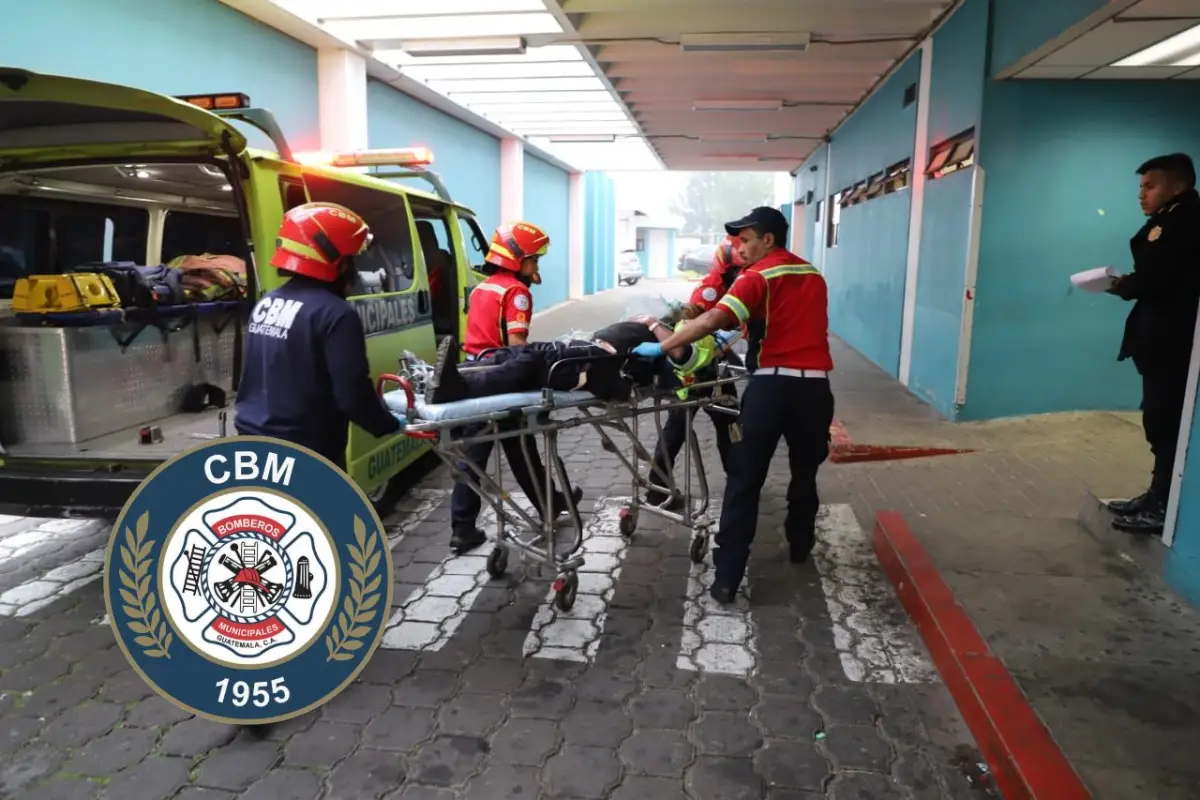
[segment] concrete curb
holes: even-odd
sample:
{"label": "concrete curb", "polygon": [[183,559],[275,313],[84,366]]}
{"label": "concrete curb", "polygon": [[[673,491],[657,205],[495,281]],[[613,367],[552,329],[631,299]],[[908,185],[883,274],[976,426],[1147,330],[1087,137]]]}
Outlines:
{"label": "concrete curb", "polygon": [[1097,497],[1089,491],[1084,493],[1078,517],[1080,525],[1094,538],[1103,545],[1117,552],[1122,559],[1134,561],[1145,571],[1156,577],[1161,577],[1168,548],[1162,544],[1162,539],[1158,536],[1133,535],[1115,530],[1111,526],[1114,516],[1107,508],[1104,500]]}
{"label": "concrete curb", "polygon": [[900,513],[885,511],[877,514],[872,540],[876,556],[930,652],[932,658],[991,769],[1005,800],[1084,800],[1092,797],[1003,663],[992,652],[940,574],[931,558],[909,529]]}

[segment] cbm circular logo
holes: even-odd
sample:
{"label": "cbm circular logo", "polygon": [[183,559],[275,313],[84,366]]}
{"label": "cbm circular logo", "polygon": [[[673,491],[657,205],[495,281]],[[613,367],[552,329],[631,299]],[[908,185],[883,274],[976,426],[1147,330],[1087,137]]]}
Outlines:
{"label": "cbm circular logo", "polygon": [[120,648],[153,689],[185,710],[214,720],[238,724],[265,724],[304,714],[333,698],[360,673],[381,639],[392,600],[392,563],[387,537],[372,505],[353,481],[330,462],[308,449],[275,439],[237,437],[214,441],[186,451],[163,464],[140,485],[124,508],[113,530],[104,568],[105,602]]}

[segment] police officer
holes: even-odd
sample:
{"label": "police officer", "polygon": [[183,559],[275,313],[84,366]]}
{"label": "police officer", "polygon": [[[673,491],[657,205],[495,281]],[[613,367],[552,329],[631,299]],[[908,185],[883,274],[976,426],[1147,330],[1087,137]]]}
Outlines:
{"label": "police officer", "polygon": [[[490,349],[527,343],[533,303],[529,287],[540,282],[538,261],[548,250],[550,239],[542,229],[526,221],[498,227],[493,235],[483,270],[490,276],[472,290],[469,300],[466,339],[463,348],[471,359]],[[533,439],[524,437],[510,437],[500,440],[513,475],[537,512],[542,513],[539,497],[545,486],[545,470]],[[451,500],[451,549],[458,554],[473,549],[486,542],[486,534],[475,526],[482,500],[468,484],[459,480],[454,487]],[[486,441],[467,447],[466,458],[485,471],[494,442]],[[566,508],[565,498],[556,490],[552,503],[552,512],[557,513]],[[501,430],[513,430],[513,423],[500,423]],[[577,489],[574,494],[576,502],[583,496]],[[471,472],[466,464],[459,464],[460,469]]]}
{"label": "police officer", "polygon": [[789,227],[782,213],[771,207],[756,207],[745,218],[726,224],[727,233],[738,236],[740,252],[746,265],[716,306],[699,316],[661,343],[640,345],[633,353],[649,358],[719,330],[758,319],[764,323],[758,364],[745,389],[741,413],[742,441],[733,449],[713,558],[716,574],[709,594],[720,603],[732,602],[743,579],[756,526],[761,491],[780,437],[787,441],[791,476],[785,530],[793,564],[806,561],[815,543],[815,521],[819,506],[816,482],[818,467],[828,456],[834,402],[827,374],[834,368],[828,340],[828,298],[825,280],[814,267],[784,248]]}
{"label": "police officer", "polygon": [[401,426],[378,397],[370,377],[363,325],[356,311],[344,297],[355,274],[353,258],[368,249],[372,237],[366,222],[350,209],[331,203],[310,203],[290,209],[284,216],[271,265],[289,281],[263,296],[252,311],[247,330],[245,365],[235,407],[235,428],[239,434],[274,437],[308,447],[345,470],[349,423],[354,423],[378,438],[396,432]]}
{"label": "police officer", "polygon": [[1150,489],[1134,499],[1109,503],[1109,507],[1117,516],[1112,527],[1129,533],[1159,535],[1163,530],[1181,421],[1200,294],[1200,197],[1196,190],[1196,173],[1191,157],[1178,153],[1152,158],[1136,170],[1141,177],[1140,205],[1148,220],[1130,242],[1134,271],[1116,280],[1109,292],[1134,303],[1126,322],[1118,360],[1131,359],[1142,379],[1143,430],[1155,458]]}

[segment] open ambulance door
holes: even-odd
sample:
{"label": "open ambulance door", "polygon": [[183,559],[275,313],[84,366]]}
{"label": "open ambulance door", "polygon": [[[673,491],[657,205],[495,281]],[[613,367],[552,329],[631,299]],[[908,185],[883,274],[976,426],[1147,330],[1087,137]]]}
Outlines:
{"label": "open ambulance door", "polygon": [[248,141],[230,122],[191,103],[129,87],[0,67],[0,169],[16,166],[111,157],[152,156],[166,157],[236,155],[244,151]]}
{"label": "open ambulance door", "polygon": [[458,260],[459,274],[459,285],[462,289],[462,327],[459,341],[465,341],[466,331],[466,316],[469,309],[471,291],[486,277],[481,273],[489,247],[489,242],[473,215],[467,209],[459,207],[451,212],[457,217],[459,240],[456,244],[457,251],[463,254]]}

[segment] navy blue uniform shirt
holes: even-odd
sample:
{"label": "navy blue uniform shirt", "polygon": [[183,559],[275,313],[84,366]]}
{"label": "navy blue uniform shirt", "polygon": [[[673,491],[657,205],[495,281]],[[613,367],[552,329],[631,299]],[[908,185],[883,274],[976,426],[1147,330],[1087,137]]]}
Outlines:
{"label": "navy blue uniform shirt", "polygon": [[239,434],[273,437],[308,447],[344,468],[349,423],[354,423],[378,438],[399,430],[399,424],[378,397],[370,377],[363,325],[354,307],[325,284],[295,276],[283,286],[265,295],[254,307],[248,323],[244,370],[236,402],[235,428]]}

